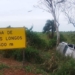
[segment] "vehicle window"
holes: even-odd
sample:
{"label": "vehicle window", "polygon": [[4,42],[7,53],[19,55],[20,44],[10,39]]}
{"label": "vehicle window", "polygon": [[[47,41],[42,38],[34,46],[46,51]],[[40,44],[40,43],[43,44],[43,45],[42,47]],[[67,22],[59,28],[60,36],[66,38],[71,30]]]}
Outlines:
{"label": "vehicle window", "polygon": [[63,51],[63,54],[65,54],[67,50],[68,46],[66,45]]}
{"label": "vehicle window", "polygon": [[67,45],[72,48],[73,48],[73,45],[71,44]]}
{"label": "vehicle window", "polygon": [[75,45],[74,48],[75,50]]}

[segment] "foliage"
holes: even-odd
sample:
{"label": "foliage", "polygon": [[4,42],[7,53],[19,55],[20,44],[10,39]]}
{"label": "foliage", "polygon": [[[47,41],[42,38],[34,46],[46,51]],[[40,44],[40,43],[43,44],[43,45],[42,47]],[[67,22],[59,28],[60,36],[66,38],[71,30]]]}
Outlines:
{"label": "foliage", "polygon": [[66,62],[61,64],[58,69],[56,73],[56,74],[53,75],[71,75],[75,74],[75,65],[74,67],[75,63],[75,60],[71,58],[70,60],[66,61]]}
{"label": "foliage", "polygon": [[54,33],[56,29],[54,25],[54,21],[52,20],[47,20],[47,21],[44,27],[43,28],[43,33],[47,33],[50,37],[50,30],[52,32],[51,37],[53,38],[54,37]]}
{"label": "foliage", "polygon": [[8,50],[4,50],[2,53],[3,57],[8,58],[10,58],[13,54],[14,50],[10,50],[12,49]]}
{"label": "foliage", "polygon": [[34,62],[39,63],[43,62],[43,59],[40,57],[39,52],[39,51],[31,47],[27,47],[29,48],[26,48],[25,53],[25,57],[27,61],[31,61]]}
{"label": "foliage", "polygon": [[[59,29],[58,29],[60,24],[59,20],[60,16],[59,15],[61,13],[62,9],[62,5],[65,4],[65,0],[43,0],[39,1],[39,4],[41,4],[41,7],[40,8],[50,13],[51,13],[51,14],[53,17],[54,21],[54,25],[56,29],[57,36],[57,40],[56,38],[57,41],[56,44],[58,45],[60,41],[59,42],[60,38],[59,33]],[[58,14],[58,13],[59,13],[59,14]]]}
{"label": "foliage", "polygon": [[67,40],[64,36],[64,35],[60,33],[60,42],[65,41],[66,43]]}
{"label": "foliage", "polygon": [[56,70],[58,67],[58,62],[57,57],[55,57],[54,53],[52,53],[50,58],[47,60],[41,65],[42,69],[43,69],[47,72],[52,73],[55,71],[56,71]]}
{"label": "foliage", "polygon": [[64,37],[66,38],[66,42],[67,42],[71,44],[71,43],[74,44],[75,44],[75,31],[70,31],[68,32],[61,32]]}
{"label": "foliage", "polygon": [[[75,44],[75,40],[74,36],[75,38],[75,33],[72,33],[68,35],[71,42],[71,43]],[[71,35],[71,36],[70,37],[70,35]]]}
{"label": "foliage", "polygon": [[69,57],[62,56],[62,55],[55,51],[56,52],[54,52],[50,55],[51,57],[44,62],[40,67],[41,68],[45,71],[51,75],[71,75],[75,74],[75,65],[74,67],[75,63],[75,60]]}
{"label": "foliage", "polygon": [[10,68],[6,65],[1,63],[0,66],[0,70],[6,68]]}
{"label": "foliage", "polygon": [[37,68],[37,65],[36,67],[33,65],[29,65],[24,67],[27,72],[32,72],[36,74],[40,74],[47,75],[47,71],[46,73],[43,69]]}
{"label": "foliage", "polygon": [[49,43],[49,48],[51,49],[55,47],[56,45],[56,39],[54,38],[50,40]]}
{"label": "foliage", "polygon": [[[49,49],[55,48],[56,44],[56,35],[51,39],[45,39],[48,40],[48,43],[46,47]],[[60,42],[64,42],[63,41],[67,42],[67,38],[61,33],[60,34]],[[47,36],[47,34],[44,35]]]}
{"label": "foliage", "polygon": [[29,66],[26,66],[24,67],[26,71],[31,72],[32,72],[33,68],[32,70],[33,67],[28,65]]}
{"label": "foliage", "polygon": [[[43,62],[43,59],[40,57],[39,52],[38,50],[31,47],[27,47],[25,50],[25,60],[29,61],[30,62],[34,62],[39,63]],[[23,49],[20,50],[20,49],[16,50],[11,50],[3,52],[3,56],[7,58],[10,58],[11,57],[19,61],[22,61],[23,59]]]}
{"label": "foliage", "polygon": [[[34,65],[34,63],[36,64],[40,66],[36,68],[28,65],[29,66],[25,66],[25,69],[30,72],[36,71],[35,72],[36,74],[40,74],[47,75],[47,73],[51,75],[71,75],[75,74],[75,65],[74,67],[75,63],[75,60],[69,57],[66,57],[61,55],[51,48],[54,48],[55,48],[56,44],[56,36],[54,36],[54,38],[49,40],[49,39],[46,38],[46,40],[50,41],[49,42],[47,45],[46,43],[43,38],[43,41],[41,38],[42,38],[42,34],[40,34],[41,36],[40,38],[39,35],[37,35],[37,33],[27,29],[26,31],[27,35],[27,41],[28,45],[26,49],[25,50],[25,60],[30,62],[31,64],[31,61]],[[23,57],[23,49],[11,49],[13,50],[9,50],[1,51],[0,53],[4,55],[3,56],[8,58],[11,57],[12,57],[17,60],[22,61]],[[65,33],[66,32],[60,34],[60,42],[64,41],[68,41],[66,42],[70,41],[70,43],[75,43],[75,32],[71,32]],[[2,64],[0,65],[0,69],[6,68],[9,66]],[[48,47],[52,49],[50,51],[50,52],[46,50],[47,51],[42,50],[40,50]],[[39,64],[36,63],[41,63]]]}
{"label": "foliage", "polygon": [[19,48],[18,50],[16,50],[13,52],[11,58],[12,56],[15,60],[22,61],[23,59],[23,49],[20,50]]}
{"label": "foliage", "polygon": [[45,49],[47,45],[46,44],[45,40],[40,38],[36,33],[30,30],[26,30],[27,38],[27,45],[30,46],[31,46],[37,49]]}

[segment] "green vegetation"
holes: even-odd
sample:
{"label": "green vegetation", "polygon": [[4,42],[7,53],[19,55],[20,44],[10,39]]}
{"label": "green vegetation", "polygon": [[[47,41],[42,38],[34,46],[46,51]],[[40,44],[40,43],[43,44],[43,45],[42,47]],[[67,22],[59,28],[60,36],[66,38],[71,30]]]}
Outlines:
{"label": "green vegetation", "polygon": [[0,70],[5,68],[9,68],[10,67],[6,65],[1,63],[0,66]]}
{"label": "green vegetation", "polygon": [[75,37],[74,39],[75,35],[75,31],[70,31],[72,32],[61,32],[65,38],[66,38],[68,43],[72,43],[75,44]]}
{"label": "green vegetation", "polygon": [[[47,20],[47,21],[43,29],[43,33],[47,33],[49,37],[49,38],[53,38],[54,37],[54,33],[56,30],[56,29],[54,25],[54,20]],[[49,33],[52,32],[51,34]]]}
{"label": "green vegetation", "polygon": [[45,49],[47,45],[46,46],[46,41],[38,36],[35,31],[34,33],[32,30],[26,30],[27,38],[27,46],[31,46],[37,49]]}
{"label": "green vegetation", "polygon": [[[24,69],[29,72],[32,72],[36,74],[49,75],[71,75],[75,74],[75,60],[69,57],[65,57],[56,52],[55,48],[56,44],[56,35],[54,35],[54,37],[50,39],[46,33],[38,32],[34,32],[30,29],[26,29],[27,39],[27,47],[25,50],[24,48],[25,52],[25,60],[31,64],[25,66]],[[12,50],[8,50],[2,51],[0,53],[1,54],[5,57],[8,58],[14,58],[15,60],[22,61],[23,57],[22,56],[23,54],[23,49],[16,49]],[[73,32],[59,32],[61,33],[60,36],[60,41],[63,42],[61,41],[66,41],[66,42],[75,44],[75,37],[74,39],[75,33]],[[9,67],[3,64],[1,64],[0,67],[0,69],[7,68]]]}
{"label": "green vegetation", "polygon": [[40,74],[47,75],[47,71],[46,73],[43,69],[35,67],[35,65],[27,65],[29,66],[25,66],[25,70],[28,72],[32,72],[36,74]]}

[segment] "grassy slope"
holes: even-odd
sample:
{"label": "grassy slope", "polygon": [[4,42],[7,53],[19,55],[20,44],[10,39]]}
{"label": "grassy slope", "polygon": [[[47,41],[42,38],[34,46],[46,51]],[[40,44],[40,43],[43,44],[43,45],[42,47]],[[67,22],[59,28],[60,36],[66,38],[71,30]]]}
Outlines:
{"label": "grassy slope", "polygon": [[[54,75],[64,75],[65,74],[65,75],[69,75],[64,73],[65,73],[70,71],[70,68],[73,68],[72,71],[74,71],[75,70],[73,65],[75,65],[75,63],[74,63],[75,61],[68,57],[68,58],[67,58],[59,54],[59,53],[56,52],[56,50],[49,50],[49,51],[44,51],[42,50],[42,51],[40,51],[40,54],[42,58],[44,58],[45,59],[45,62],[41,64],[37,64],[35,63],[35,64],[32,64],[25,67],[27,71],[35,73],[35,74],[41,74],[41,75],[53,75],[53,72],[50,72],[50,70],[52,70],[53,67],[57,65],[58,68],[53,69],[53,71],[55,71]],[[71,32],[61,32],[67,40],[67,42],[72,43],[71,40],[69,36],[71,36],[71,34],[74,34],[74,32],[72,33]],[[44,39],[46,42],[48,42],[48,40],[49,39],[46,34],[44,34],[40,32],[36,32],[41,38]],[[48,70],[48,67],[49,67],[49,72],[45,71]],[[50,68],[50,66],[52,66],[52,68]],[[55,70],[58,70],[58,71],[55,71]],[[43,66],[41,66],[42,64]],[[71,75],[72,73],[70,74]],[[53,61],[51,62],[51,61]],[[66,65],[64,66],[64,65]],[[61,68],[59,69],[59,68]],[[43,64],[44,64],[44,65]],[[47,65],[48,65],[48,66]],[[47,66],[47,67],[46,66]],[[62,72],[63,72],[63,73]]]}
{"label": "grassy slope", "polygon": [[[31,63],[27,65],[25,65],[25,70],[28,72],[32,72],[36,75],[36,74],[45,75],[52,75],[52,73],[50,72],[45,71],[49,68],[48,67],[51,67],[50,66],[54,67],[56,64],[59,68],[57,68],[53,69],[53,71],[55,71],[55,74],[53,75],[58,75],[62,74],[59,72],[59,74],[57,74],[57,71],[56,73],[55,69],[59,69],[60,67],[60,69],[62,70],[57,70],[63,72],[64,74],[64,70],[67,70],[67,67],[64,67],[64,69],[62,69],[61,68],[61,66],[65,64],[66,63],[68,63],[67,66],[69,66],[70,64],[71,67],[74,71],[75,69],[72,68],[74,67],[75,63],[73,63],[71,59],[70,58],[66,58],[57,53],[55,50],[45,51],[41,50],[43,51],[39,51],[40,54],[43,59],[45,59],[45,62],[41,64],[35,64],[37,63],[33,64],[35,63]],[[38,35],[43,39],[48,42],[48,40],[47,35],[40,32],[37,32]],[[70,35],[72,34],[68,32],[64,32],[63,34],[65,37],[66,39],[67,37],[67,41],[70,42],[71,42],[70,38],[68,38],[68,33]],[[69,63],[68,62],[71,60],[72,63],[69,64]],[[47,67],[45,66],[46,65],[47,65],[49,66]],[[49,71],[52,70],[52,69],[49,70]],[[44,64],[44,66],[41,66],[43,65]],[[71,65],[72,65],[73,65],[72,67]],[[63,73],[62,75],[64,75]],[[66,73],[65,75],[67,75]],[[53,53],[54,53],[54,54],[53,55]],[[51,61],[52,61],[52,62],[51,63]],[[53,64],[54,64],[54,65],[53,66]],[[68,68],[69,70],[69,67]]]}
{"label": "grassy slope", "polygon": [[[74,43],[75,44],[74,41],[71,41],[71,39],[73,39],[74,38],[75,39],[75,36],[74,36],[75,35],[75,32],[61,32],[65,38],[66,38],[68,43]],[[73,36],[73,37],[72,36]],[[72,37],[72,38],[71,38]]]}
{"label": "grassy slope", "polygon": [[45,40],[46,41],[48,41],[49,38],[46,36],[48,35],[41,32],[37,32],[37,33],[40,37],[41,38]]}

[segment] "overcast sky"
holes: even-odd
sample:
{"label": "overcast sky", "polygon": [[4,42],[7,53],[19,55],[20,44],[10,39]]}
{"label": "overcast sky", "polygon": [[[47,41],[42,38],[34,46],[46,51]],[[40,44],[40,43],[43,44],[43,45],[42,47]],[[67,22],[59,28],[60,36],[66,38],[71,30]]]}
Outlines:
{"label": "overcast sky", "polygon": [[[38,0],[0,0],[0,27],[6,27],[10,25],[13,27],[21,27],[25,26],[29,28],[33,25],[33,30],[36,31],[42,31],[42,29],[46,22],[46,20],[51,19],[53,19],[50,13],[46,12],[42,12],[44,11],[38,8],[34,8],[33,5],[36,5]],[[61,23],[59,30],[62,31],[74,31],[75,29],[72,25],[68,25],[67,20],[66,22],[66,18],[65,20],[64,17],[61,13],[60,21],[60,25]],[[32,10],[32,12],[27,12],[30,10]]]}

